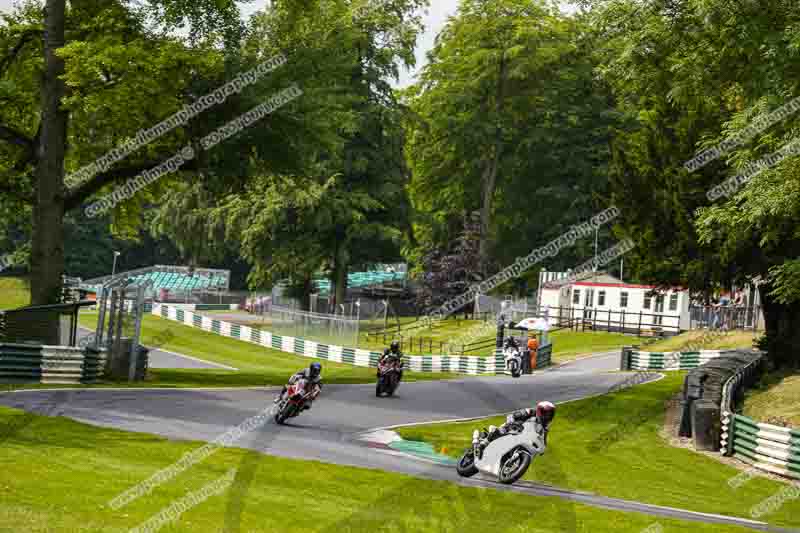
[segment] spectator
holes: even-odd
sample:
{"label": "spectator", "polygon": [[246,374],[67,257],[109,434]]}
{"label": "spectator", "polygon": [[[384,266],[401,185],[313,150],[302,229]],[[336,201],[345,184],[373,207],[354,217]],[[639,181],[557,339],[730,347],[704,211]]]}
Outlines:
{"label": "spectator", "polygon": [[536,368],[538,346],[539,348],[539,341],[535,335],[528,340],[527,346],[529,354],[530,364],[531,371]]}
{"label": "spectator", "polygon": [[715,296],[712,300],[712,303],[710,311],[711,313],[711,327],[710,329],[714,330],[719,329],[720,321],[720,315],[721,311],[720,306],[720,301]]}

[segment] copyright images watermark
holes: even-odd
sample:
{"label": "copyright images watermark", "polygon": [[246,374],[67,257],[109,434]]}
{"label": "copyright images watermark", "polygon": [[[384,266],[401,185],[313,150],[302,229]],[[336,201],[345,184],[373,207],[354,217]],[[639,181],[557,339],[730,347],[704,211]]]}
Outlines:
{"label": "copyright images watermark", "polygon": [[217,480],[212,482],[174,502],[168,507],[162,510],[146,522],[130,531],[130,533],[150,533],[158,531],[166,525],[177,520],[182,514],[202,503],[214,496],[219,495],[228,490],[233,483],[236,476],[237,468],[232,468],[223,476]]}
{"label": "copyright images watermark", "polygon": [[780,509],[786,502],[798,499],[800,496],[800,484],[795,482],[788,486],[784,487],[779,491],[750,509],[750,514],[755,520],[765,515],[773,513]]}
{"label": "copyright images watermark", "polygon": [[484,281],[475,285],[461,295],[441,305],[439,309],[430,314],[426,319],[440,320],[468,304],[478,294],[485,294],[513,278],[517,277],[548,257],[554,257],[564,248],[573,245],[579,237],[583,237],[593,234],[596,228],[605,224],[619,216],[620,210],[613,206],[591,218],[588,222],[573,226],[565,233],[541,247],[534,250],[525,257],[518,257],[515,263]]}
{"label": "copyright images watermark", "polygon": [[749,125],[734,135],[726,139],[716,147],[705,150],[696,156],[684,163],[684,168],[690,172],[693,172],[720,158],[735,148],[744,144],[749,140],[778,122],[784,120],[799,110],[800,110],[800,98],[796,98],[767,115],[758,117]]}
{"label": "copyright images watermark", "polygon": [[274,406],[270,405],[258,414],[252,417],[218,437],[211,442],[191,452],[185,453],[176,463],[157,472],[146,480],[118,495],[109,502],[109,506],[114,510],[118,510],[139,498],[148,494],[161,485],[168,482],[186,470],[208,458],[222,447],[230,446],[249,433],[258,429],[266,424],[272,415]]}
{"label": "copyright images watermark", "polygon": [[[166,175],[176,172],[187,162],[196,158],[195,149],[190,145],[186,145],[176,155],[154,168],[143,172],[135,177],[128,180],[125,184],[99,200],[94,202],[85,208],[86,217],[93,218],[106,212],[122,202],[130,198],[136,193]],[[295,84],[277,94],[270,99],[237,118],[229,122],[202,139],[200,143],[204,151],[209,150],[221,142],[240,132],[304,93]]]}
{"label": "copyright images watermark", "polygon": [[213,92],[198,99],[181,110],[150,129],[140,131],[130,140],[123,145],[110,151],[94,162],[65,177],[65,184],[69,187],[76,187],[90,179],[101,172],[107,171],[114,163],[118,162],[137,150],[156,140],[176,128],[185,125],[188,121],[217,104],[224,103],[229,96],[239,93],[245,88],[256,83],[261,77],[274,70],[288,61],[284,54],[278,54],[248,72],[237,75],[232,81],[227,83]]}

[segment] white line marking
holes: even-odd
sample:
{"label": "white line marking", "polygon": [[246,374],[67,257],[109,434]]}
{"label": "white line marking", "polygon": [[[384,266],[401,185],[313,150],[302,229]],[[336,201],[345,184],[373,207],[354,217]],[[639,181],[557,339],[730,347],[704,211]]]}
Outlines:
{"label": "white line marking", "polygon": [[[179,357],[203,363],[224,369],[237,371],[240,369],[213,362],[187,355],[174,352],[160,348],[154,348],[151,350],[159,351]],[[145,346],[147,349],[152,349],[146,346]]]}

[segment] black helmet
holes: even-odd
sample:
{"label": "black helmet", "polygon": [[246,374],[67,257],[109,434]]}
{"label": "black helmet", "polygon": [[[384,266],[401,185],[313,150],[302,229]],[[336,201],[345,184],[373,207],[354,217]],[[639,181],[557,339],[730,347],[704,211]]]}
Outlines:
{"label": "black helmet", "polygon": [[310,365],[309,369],[309,373],[311,378],[317,378],[321,373],[322,367],[320,363],[318,362],[314,362]]}
{"label": "black helmet", "polygon": [[535,413],[537,418],[544,427],[548,427],[554,418],[555,414],[556,408],[554,404],[548,401],[542,401],[537,404]]}
{"label": "black helmet", "polygon": [[390,347],[390,351],[394,353],[399,353],[400,349],[400,345],[399,341],[395,340],[391,342]]}

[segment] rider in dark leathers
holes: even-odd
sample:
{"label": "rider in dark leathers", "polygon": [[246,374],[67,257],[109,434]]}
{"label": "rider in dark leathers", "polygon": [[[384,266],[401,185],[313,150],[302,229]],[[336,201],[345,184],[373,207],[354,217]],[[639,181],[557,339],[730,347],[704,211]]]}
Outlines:
{"label": "rider in dark leathers", "polygon": [[490,426],[487,437],[477,443],[481,451],[491,442],[498,438],[514,432],[521,431],[521,427],[523,423],[535,417],[541,429],[542,437],[546,446],[547,440],[547,436],[550,426],[555,415],[555,406],[550,402],[543,401],[538,403],[535,409],[528,408],[515,411],[507,416],[506,422],[500,427]]}
{"label": "rider in dark leathers", "polygon": [[283,398],[289,385],[296,383],[299,379],[305,379],[307,382],[307,387],[315,387],[316,389],[312,396],[305,403],[303,410],[309,410],[313,402],[321,391],[322,383],[321,371],[322,369],[321,364],[317,362],[313,362],[309,367],[299,371],[291,376],[287,384],[283,388],[275,403],[280,402]]}
{"label": "rider in dark leathers", "polygon": [[504,349],[511,347],[519,349],[520,347],[515,337],[511,336],[505,340],[504,347]]}
{"label": "rider in dark leathers", "polygon": [[[379,360],[379,365],[385,362],[390,361],[394,359],[399,363],[399,380],[402,381],[403,369],[403,355],[400,349],[400,343],[397,341],[393,341],[391,344],[389,349],[385,349],[383,354]],[[378,372],[375,374],[379,377],[381,373]]]}

